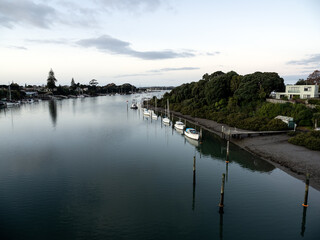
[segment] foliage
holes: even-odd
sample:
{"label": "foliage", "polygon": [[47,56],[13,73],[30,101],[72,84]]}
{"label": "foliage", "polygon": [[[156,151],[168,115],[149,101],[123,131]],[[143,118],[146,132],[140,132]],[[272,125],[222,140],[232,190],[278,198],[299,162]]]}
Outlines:
{"label": "foliage", "polygon": [[316,150],[319,151],[320,149],[320,132],[318,131],[310,131],[312,132],[304,133],[300,133],[293,137],[289,139],[289,142],[293,144],[303,146],[312,150]]}
{"label": "foliage", "polygon": [[296,83],[295,85],[307,85],[306,80],[303,79],[299,79]]}
{"label": "foliage", "polygon": [[49,71],[49,75],[47,79],[47,87],[52,90],[53,89],[56,87],[55,84],[56,81],[57,83],[57,79],[55,78],[53,70],[52,69]]}
{"label": "foliage", "polygon": [[318,99],[308,99],[308,103],[311,104],[316,105],[320,105],[320,100]]}

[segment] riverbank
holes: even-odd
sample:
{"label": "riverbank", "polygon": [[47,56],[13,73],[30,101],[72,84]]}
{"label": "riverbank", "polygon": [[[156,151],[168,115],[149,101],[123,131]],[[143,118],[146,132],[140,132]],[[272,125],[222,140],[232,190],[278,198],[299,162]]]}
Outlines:
{"label": "riverbank", "polygon": [[[288,143],[289,136],[286,134],[277,134],[279,135],[260,136],[248,137],[240,139],[230,138],[230,141],[249,152],[269,162],[294,177],[304,181],[306,173],[310,173],[310,185],[320,191],[320,151],[313,151],[306,148]],[[198,125],[205,129],[222,137],[222,125],[226,131],[235,129],[223,124],[221,124],[208,119],[196,118],[171,111],[174,115],[174,116],[183,118],[190,122]],[[237,129],[238,131],[242,131],[241,129]]]}

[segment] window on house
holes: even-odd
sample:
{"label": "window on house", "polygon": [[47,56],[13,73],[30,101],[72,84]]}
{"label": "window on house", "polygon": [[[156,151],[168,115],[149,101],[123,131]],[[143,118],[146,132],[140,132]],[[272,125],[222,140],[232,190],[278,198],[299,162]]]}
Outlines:
{"label": "window on house", "polygon": [[304,87],[304,91],[311,91],[311,87]]}

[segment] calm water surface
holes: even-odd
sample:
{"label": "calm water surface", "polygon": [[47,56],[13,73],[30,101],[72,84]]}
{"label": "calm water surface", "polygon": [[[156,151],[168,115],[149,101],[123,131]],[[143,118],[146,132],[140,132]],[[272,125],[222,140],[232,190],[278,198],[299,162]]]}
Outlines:
{"label": "calm water surface", "polygon": [[[162,125],[160,119],[156,121],[144,118],[139,110],[127,110],[126,100],[131,101],[132,96],[108,96],[103,97],[42,102],[0,112],[0,239],[283,239],[320,239],[320,192],[310,187],[309,194],[309,208],[303,213],[304,184],[271,165],[231,145],[230,162],[227,169],[224,158],[226,143],[210,133],[204,132],[203,144],[199,145],[189,141],[170,127]],[[224,215],[219,215],[218,210],[222,173],[226,173],[225,200]],[[196,182],[194,188],[193,179],[193,156],[196,156]]]}

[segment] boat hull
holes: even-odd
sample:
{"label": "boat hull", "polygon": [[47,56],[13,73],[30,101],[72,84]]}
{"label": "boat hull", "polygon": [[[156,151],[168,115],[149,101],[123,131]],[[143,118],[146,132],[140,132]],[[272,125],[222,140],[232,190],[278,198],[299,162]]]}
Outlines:
{"label": "boat hull", "polygon": [[[197,132],[193,129],[187,129],[184,133],[185,136],[191,139],[198,140],[199,140],[199,133]],[[194,133],[191,131],[195,131]]]}

